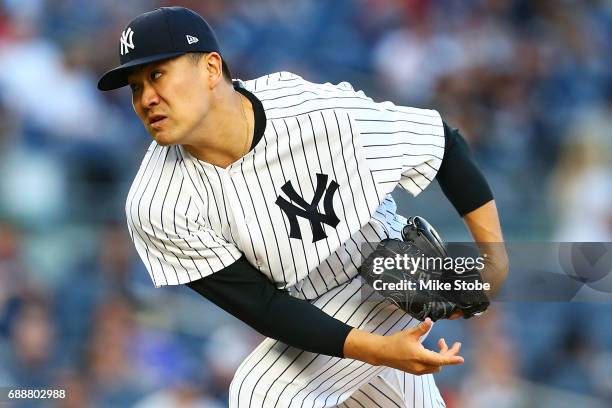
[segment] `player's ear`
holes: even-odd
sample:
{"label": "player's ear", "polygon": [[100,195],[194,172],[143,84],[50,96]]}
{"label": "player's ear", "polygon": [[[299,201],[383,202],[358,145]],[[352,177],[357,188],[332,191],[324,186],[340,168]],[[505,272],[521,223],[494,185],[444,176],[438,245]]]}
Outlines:
{"label": "player's ear", "polygon": [[204,57],[205,66],[211,87],[215,87],[218,83],[222,81],[223,77],[222,68],[222,60],[220,56],[217,52],[210,52]]}

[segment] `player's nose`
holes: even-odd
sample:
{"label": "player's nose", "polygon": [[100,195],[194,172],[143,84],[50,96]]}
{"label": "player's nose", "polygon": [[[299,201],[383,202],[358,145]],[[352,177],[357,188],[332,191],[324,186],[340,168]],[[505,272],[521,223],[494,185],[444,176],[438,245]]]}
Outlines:
{"label": "player's nose", "polygon": [[140,96],[140,100],[141,106],[145,109],[149,109],[153,106],[157,105],[159,102],[159,96],[154,87],[146,83],[143,86],[142,91]]}

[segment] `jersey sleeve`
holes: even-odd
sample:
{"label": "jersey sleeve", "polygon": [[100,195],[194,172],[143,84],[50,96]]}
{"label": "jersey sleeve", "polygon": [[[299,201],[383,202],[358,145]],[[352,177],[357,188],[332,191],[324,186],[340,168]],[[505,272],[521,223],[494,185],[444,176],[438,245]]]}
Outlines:
{"label": "jersey sleeve", "polygon": [[351,95],[354,99],[347,109],[356,127],[366,161],[377,187],[389,194],[398,185],[417,197],[434,179],[441,165],[444,153],[445,141],[443,123],[438,111],[396,105],[391,102],[375,102],[361,91],[354,91],[349,83],[341,83],[337,87],[346,94]]}
{"label": "jersey sleeve", "polygon": [[241,253],[236,246],[229,242],[202,221],[196,198],[192,195],[182,174],[179,161],[170,148],[163,148],[159,146],[148,151],[128,195],[126,203],[126,214],[128,229],[137,251],[149,273],[156,287],[182,284],[208,276],[230,265],[241,257]]}

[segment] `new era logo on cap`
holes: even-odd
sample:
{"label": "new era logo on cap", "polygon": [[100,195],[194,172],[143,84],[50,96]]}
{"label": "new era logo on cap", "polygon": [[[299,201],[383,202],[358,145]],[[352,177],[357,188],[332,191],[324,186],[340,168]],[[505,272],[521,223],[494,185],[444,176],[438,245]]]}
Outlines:
{"label": "new era logo on cap", "polygon": [[187,40],[188,44],[193,44],[198,42],[199,40],[198,38],[190,35],[186,35]]}

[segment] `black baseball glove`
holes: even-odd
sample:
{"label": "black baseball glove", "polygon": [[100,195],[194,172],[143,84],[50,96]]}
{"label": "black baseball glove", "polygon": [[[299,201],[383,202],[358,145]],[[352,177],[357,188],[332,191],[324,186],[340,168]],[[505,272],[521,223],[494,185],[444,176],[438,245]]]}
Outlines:
{"label": "black baseball glove", "polygon": [[467,283],[482,282],[482,278],[476,269],[459,274],[452,270],[444,270],[441,266],[449,257],[444,243],[436,231],[424,218],[416,216],[410,218],[402,233],[403,240],[395,239],[386,239],[380,242],[370,255],[365,259],[360,268],[360,274],[374,290],[415,318],[422,320],[429,316],[433,321],[450,317],[457,311],[461,311],[466,319],[479,314],[487,309],[489,302],[483,290],[455,290],[454,282],[459,279]]}

